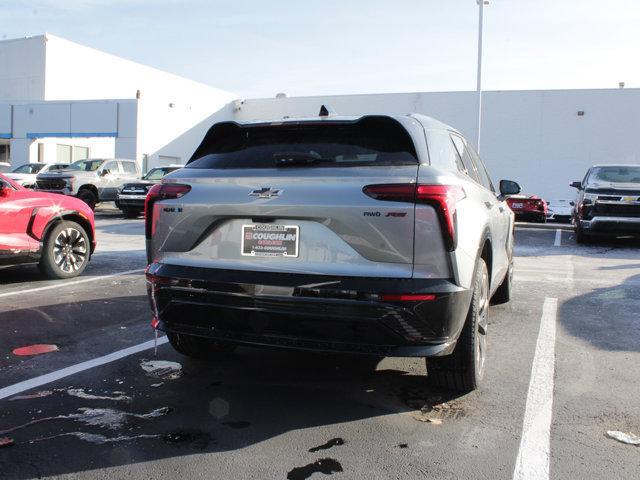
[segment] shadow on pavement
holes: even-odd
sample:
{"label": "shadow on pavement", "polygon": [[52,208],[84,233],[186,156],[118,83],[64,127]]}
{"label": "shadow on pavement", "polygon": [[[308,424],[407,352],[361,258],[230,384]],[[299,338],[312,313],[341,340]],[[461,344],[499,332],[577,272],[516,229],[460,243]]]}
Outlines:
{"label": "shadow on pavement", "polygon": [[588,342],[592,345],[602,350],[640,352],[640,322],[638,314],[640,310],[640,275],[635,275],[626,279],[624,283],[613,287],[595,289],[585,294],[571,298],[563,303],[560,308],[559,315],[560,322],[566,331],[572,335]]}

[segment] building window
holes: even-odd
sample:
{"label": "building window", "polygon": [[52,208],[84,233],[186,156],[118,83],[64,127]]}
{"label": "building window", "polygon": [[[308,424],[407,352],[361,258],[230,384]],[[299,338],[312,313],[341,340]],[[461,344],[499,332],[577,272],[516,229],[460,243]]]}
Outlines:
{"label": "building window", "polygon": [[75,146],[73,148],[73,161],[81,160],[89,158],[89,147]]}
{"label": "building window", "polygon": [[0,162],[9,162],[10,158],[10,146],[8,145],[0,145]]}
{"label": "building window", "polygon": [[72,159],[72,146],[68,145],[57,144],[56,147],[57,151],[56,162],[59,163],[71,163]]}

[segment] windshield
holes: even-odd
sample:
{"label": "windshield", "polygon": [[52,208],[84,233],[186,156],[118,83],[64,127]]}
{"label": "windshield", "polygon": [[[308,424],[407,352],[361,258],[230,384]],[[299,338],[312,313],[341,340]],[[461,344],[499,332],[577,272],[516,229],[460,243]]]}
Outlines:
{"label": "windshield", "polygon": [[143,180],[159,180],[169,173],[178,169],[174,167],[157,167],[159,168],[154,168],[147,173],[143,178]]}
{"label": "windshield", "polygon": [[18,167],[14,169],[12,173],[27,174],[35,174],[39,172],[43,167],[45,165],[41,164],[25,164]]}
{"label": "windshield", "polygon": [[593,168],[589,177],[588,183],[600,182],[607,183],[640,183],[640,166],[637,167],[633,166],[608,166],[606,167],[599,167]]}
{"label": "windshield", "polygon": [[73,162],[68,168],[73,170],[90,171],[96,171],[105,160],[78,160],[80,161]]}
{"label": "windshield", "polygon": [[187,168],[204,168],[223,169],[236,168],[315,167],[389,166],[398,165],[417,165],[417,157],[413,143],[407,131],[395,119],[380,116],[363,118],[357,122],[297,123],[278,125],[259,125],[243,126],[233,123],[221,123],[212,127],[188,164]]}

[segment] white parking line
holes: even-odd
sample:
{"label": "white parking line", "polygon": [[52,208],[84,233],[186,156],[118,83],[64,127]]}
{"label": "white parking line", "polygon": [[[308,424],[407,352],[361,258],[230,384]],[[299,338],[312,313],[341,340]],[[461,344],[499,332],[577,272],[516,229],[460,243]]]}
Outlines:
{"label": "white parking line", "polygon": [[[130,347],[90,360],[21,382],[0,389],[0,400],[23,392],[58,380],[89,369],[109,363],[134,354],[154,348],[154,340],[152,340]],[[157,345],[161,345],[168,342],[167,336],[164,336],[157,339]]]}
{"label": "white parking line", "polygon": [[12,291],[3,293],[0,293],[0,298],[48,290],[85,283],[106,279],[119,276],[144,272],[144,269],[136,269],[134,270],[124,271],[102,276],[85,278],[73,281],[56,283],[51,285],[29,289]]}
{"label": "white parking line", "polygon": [[557,229],[556,232],[555,237],[554,246],[558,247],[561,246],[561,235],[562,231],[559,229]]}
{"label": "white parking line", "polygon": [[514,480],[549,480],[550,450],[550,431],[551,427],[554,381],[557,299],[548,297],[544,300],[541,320],[533,362],[525,410],[522,435],[513,477]]}

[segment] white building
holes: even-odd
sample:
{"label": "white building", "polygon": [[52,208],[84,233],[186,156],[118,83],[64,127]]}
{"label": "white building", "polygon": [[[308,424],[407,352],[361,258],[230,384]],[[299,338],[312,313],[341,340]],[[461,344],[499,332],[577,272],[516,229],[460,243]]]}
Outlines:
{"label": "white building", "polygon": [[[260,120],[317,115],[320,105],[328,104],[340,115],[359,115],[373,113],[399,114],[417,112],[432,116],[457,128],[473,142],[476,138],[477,101],[476,92],[441,92],[257,99],[238,100],[233,94],[82,46],[48,34],[24,39],[0,41],[0,161],[10,153],[12,163],[17,166],[28,161],[69,161],[87,156],[136,158],[144,167],[187,161],[209,127],[220,120]],[[539,194],[548,199],[573,197],[575,193],[567,184],[582,177],[588,167],[597,163],[640,163],[640,144],[636,137],[640,119],[640,89],[601,89],[596,90],[498,91],[484,92],[481,154],[495,180],[507,178],[519,181],[525,192]]]}
{"label": "white building", "polygon": [[48,34],[21,39],[0,41],[0,159],[9,157],[13,165],[36,161],[65,162],[87,157],[110,157],[135,158],[140,162],[152,165],[185,161],[184,152],[174,140],[213,112],[221,109],[235,98],[233,94],[111,55]]}

